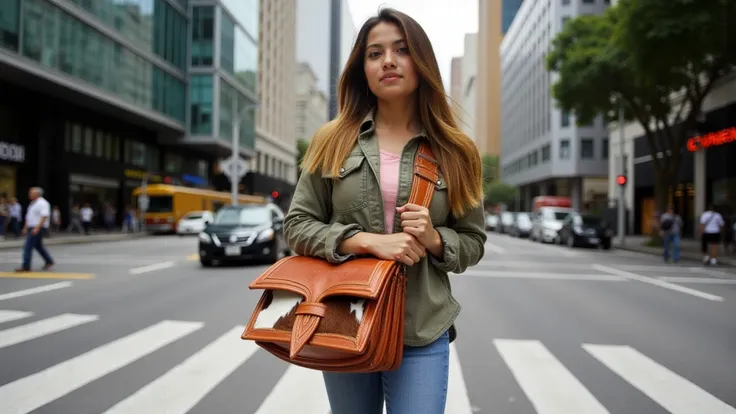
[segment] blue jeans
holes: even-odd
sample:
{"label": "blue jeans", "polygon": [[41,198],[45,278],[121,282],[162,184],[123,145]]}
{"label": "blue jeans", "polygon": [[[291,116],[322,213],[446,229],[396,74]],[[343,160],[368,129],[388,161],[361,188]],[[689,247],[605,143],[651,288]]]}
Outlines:
{"label": "blue jeans", "polygon": [[28,270],[30,269],[33,248],[37,250],[44,260],[46,265],[52,264],[53,260],[46,249],[43,244],[43,237],[47,230],[43,227],[36,236],[32,234],[32,229],[29,228],[27,232],[23,253],[23,263],[22,268]]}
{"label": "blue jeans", "polygon": [[323,374],[332,414],[381,414],[385,398],[387,414],[444,414],[448,387],[449,355],[449,332],[445,333],[433,343],[423,347],[405,347],[401,366],[397,370],[373,373],[344,373],[324,372]]}
{"label": "blue jeans", "polygon": [[677,262],[680,258],[680,238],[679,234],[675,233],[665,233],[663,238],[664,256],[664,261],[669,261],[669,255],[670,245],[672,248],[672,253],[673,261]]}

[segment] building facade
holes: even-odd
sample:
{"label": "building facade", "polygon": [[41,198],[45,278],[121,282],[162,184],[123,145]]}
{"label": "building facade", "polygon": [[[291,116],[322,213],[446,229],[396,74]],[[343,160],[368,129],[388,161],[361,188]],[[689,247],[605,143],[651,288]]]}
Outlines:
{"label": "building facade", "polygon": [[260,100],[256,122],[256,156],[251,166],[252,173],[247,176],[247,187],[255,194],[276,196],[276,202],[283,208],[288,207],[296,180],[296,140],[294,135],[295,125],[295,93],[296,51],[295,41],[296,35],[296,0],[260,0],[259,23],[259,33],[260,46],[258,52],[258,93]]}
{"label": "building facade", "polygon": [[600,14],[609,6],[607,0],[571,0],[559,1],[548,0],[523,2],[502,41],[500,50],[501,72],[501,173],[504,182],[520,187],[522,209],[529,209],[534,196],[554,195],[571,197],[574,208],[596,210],[606,208],[608,188],[608,132],[602,118],[598,116],[590,125],[578,125],[573,116],[558,109],[549,90],[557,75],[546,71],[545,60],[553,39],[568,19],[584,14]]}
{"label": "building facade", "polygon": [[[668,191],[668,202],[683,219],[685,235],[694,237],[700,215],[711,205],[716,207],[726,219],[736,220],[736,168],[733,163],[736,158],[736,76],[732,75],[717,85],[703,103],[701,121],[681,151],[683,156],[675,184]],[[655,220],[657,207],[654,196],[654,175],[651,152],[640,123],[633,122],[625,125],[623,131],[623,150],[621,146],[620,131],[617,125],[611,127],[609,142],[611,158],[608,188],[612,206],[618,200],[619,188],[615,181],[616,175],[626,172],[628,180],[624,193],[629,225],[627,230],[631,234],[651,234]],[[625,172],[621,158],[621,152],[624,158]]]}
{"label": "building facade", "polygon": [[327,110],[328,102],[325,93],[319,88],[317,76],[308,64],[304,62],[300,62],[297,67],[296,80],[296,119],[295,138],[310,141],[316,132],[327,120]]}
{"label": "building facade", "polygon": [[477,50],[477,64],[475,114],[475,142],[482,155],[491,155],[498,156],[500,152],[500,71],[499,48],[502,37],[502,28],[501,24],[502,6],[501,1],[491,1],[479,0],[479,18]]}
{"label": "building facade", "polygon": [[451,59],[450,72],[450,91],[449,95],[451,99],[450,103],[451,107],[455,114],[463,120],[462,111],[463,113],[462,102],[462,56],[456,56]]}
{"label": "building facade", "polygon": [[461,129],[475,142],[477,137],[476,132],[476,110],[477,88],[477,69],[478,65],[477,58],[477,52],[478,48],[477,41],[478,37],[477,33],[469,33],[465,35],[464,44],[464,54],[462,58],[460,82],[461,86],[460,95],[460,102],[462,107],[461,114]]}
{"label": "building facade", "polygon": [[208,185],[214,155],[179,145],[187,129],[188,5],[186,1],[150,0],[130,1],[124,4],[108,1],[4,0],[0,9],[0,92],[0,147],[8,149],[0,155],[0,187],[5,195],[18,197],[23,206],[27,203],[27,189],[35,185],[42,186],[50,203],[59,206],[65,223],[72,203],[90,203],[98,212],[107,203],[117,209],[119,222],[123,212],[131,203],[131,192],[148,173],[151,181]]}

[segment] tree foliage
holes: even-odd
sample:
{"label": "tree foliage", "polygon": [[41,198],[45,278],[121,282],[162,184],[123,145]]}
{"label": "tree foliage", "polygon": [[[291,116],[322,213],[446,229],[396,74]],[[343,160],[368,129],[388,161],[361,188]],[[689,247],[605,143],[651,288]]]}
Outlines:
{"label": "tree foliage", "polygon": [[504,204],[510,204],[514,203],[517,197],[518,190],[517,187],[506,184],[500,181],[495,181],[488,184],[485,189],[485,203],[489,205]]}
{"label": "tree foliage", "polygon": [[301,174],[301,163],[306,152],[309,146],[309,142],[307,140],[299,138],[301,139],[297,139],[297,152],[296,161],[298,176]]}
{"label": "tree foliage", "polygon": [[650,151],[655,177],[655,194],[660,212],[665,208],[667,191],[678,172],[687,138],[695,131],[703,102],[718,81],[733,71],[736,60],[736,26],[732,23],[736,15],[736,0],[622,0],[601,15],[579,17],[570,21],[552,42],[552,50],[547,58],[547,68],[560,74],[553,86],[552,93],[561,109],[575,114],[579,125],[590,123],[598,114],[603,114],[606,121],[617,120],[619,107],[623,108],[626,121],[637,121],[643,128]]}

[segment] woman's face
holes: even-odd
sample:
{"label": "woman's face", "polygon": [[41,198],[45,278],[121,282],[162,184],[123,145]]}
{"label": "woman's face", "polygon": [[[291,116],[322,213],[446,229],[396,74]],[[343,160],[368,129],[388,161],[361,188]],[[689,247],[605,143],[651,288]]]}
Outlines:
{"label": "woman's face", "polygon": [[367,36],[364,69],[370,90],[380,100],[393,100],[407,97],[414,93],[418,85],[417,74],[403,34],[395,24],[382,22],[374,27]]}

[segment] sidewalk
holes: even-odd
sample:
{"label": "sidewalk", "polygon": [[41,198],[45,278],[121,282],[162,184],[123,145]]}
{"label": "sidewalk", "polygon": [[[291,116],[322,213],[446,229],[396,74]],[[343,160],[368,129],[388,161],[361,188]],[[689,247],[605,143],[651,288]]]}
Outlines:
{"label": "sidewalk", "polygon": [[[79,244],[116,241],[133,239],[147,236],[147,234],[142,232],[131,233],[127,233],[119,231],[109,232],[102,231],[96,232],[93,231],[90,235],[81,235],[77,233],[70,234],[64,232],[47,237],[45,237],[43,241],[45,245],[56,245]],[[22,248],[25,242],[25,237],[16,238],[12,235],[7,235],[4,240],[0,240],[0,250],[13,249]]]}
{"label": "sidewalk", "polygon": [[[615,247],[624,250],[632,251],[656,255],[661,257],[664,250],[660,247],[651,247],[644,244],[649,240],[649,236],[627,236],[625,246],[620,246],[618,241],[615,242]],[[701,261],[703,257],[701,250],[701,245],[700,240],[686,238],[681,240],[680,245],[680,255],[682,259]],[[723,247],[721,246],[718,259],[720,266],[725,266],[736,267],[736,254],[723,252]]]}

